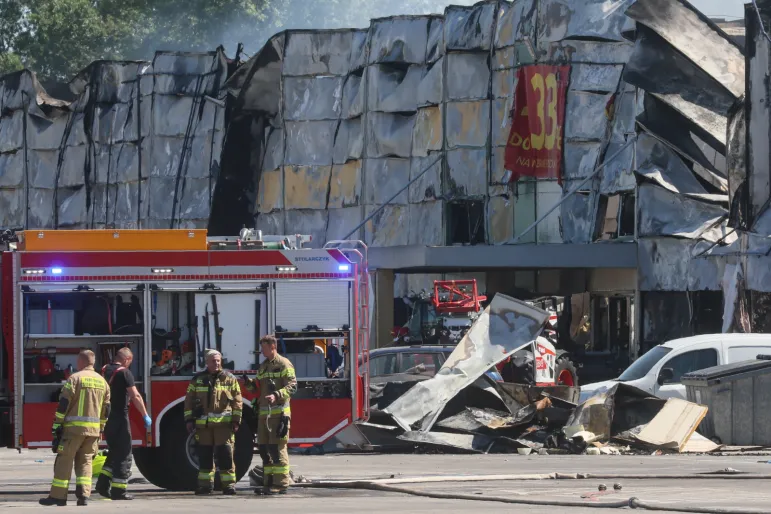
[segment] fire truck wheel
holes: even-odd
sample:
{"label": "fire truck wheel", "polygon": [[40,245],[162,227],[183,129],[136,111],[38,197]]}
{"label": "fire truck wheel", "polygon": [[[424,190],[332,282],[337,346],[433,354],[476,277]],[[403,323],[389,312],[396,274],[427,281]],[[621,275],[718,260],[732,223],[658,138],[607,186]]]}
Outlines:
{"label": "fire truck wheel", "polygon": [[557,385],[561,385],[577,387],[578,385],[578,381],[577,370],[567,354],[558,355],[555,365],[555,381]]}

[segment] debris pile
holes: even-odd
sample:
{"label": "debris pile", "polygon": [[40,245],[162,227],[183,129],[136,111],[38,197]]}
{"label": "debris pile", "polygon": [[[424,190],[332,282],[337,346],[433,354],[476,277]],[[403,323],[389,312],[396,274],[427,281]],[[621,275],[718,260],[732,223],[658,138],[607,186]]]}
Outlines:
{"label": "debris pile", "polygon": [[538,386],[497,382],[486,375],[485,371],[530,345],[539,335],[548,317],[548,313],[499,293],[479,317],[436,375],[430,379],[407,374],[375,377],[371,385],[371,420],[358,427],[376,449],[410,451],[418,447],[477,453],[531,453],[614,454],[633,451],[709,452],[718,449],[717,445],[703,438],[691,439],[707,412],[706,407],[679,399],[660,399],[633,387],[620,383],[579,405],[575,403],[579,396],[578,388],[566,386]]}

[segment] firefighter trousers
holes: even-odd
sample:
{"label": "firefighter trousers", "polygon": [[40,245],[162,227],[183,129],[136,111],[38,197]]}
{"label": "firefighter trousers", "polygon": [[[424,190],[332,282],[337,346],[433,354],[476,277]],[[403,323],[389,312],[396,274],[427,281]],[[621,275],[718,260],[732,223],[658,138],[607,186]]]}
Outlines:
{"label": "firefighter trousers", "polygon": [[281,439],[277,435],[278,427],[281,416],[275,414],[270,416],[260,415],[258,422],[258,446],[263,465],[263,488],[268,489],[284,489],[290,485],[289,470],[289,460],[287,448],[289,433]]}
{"label": "firefighter trousers", "polygon": [[125,495],[130,476],[133,459],[132,454],[132,439],[129,421],[127,416],[108,419],[104,432],[108,447],[107,457],[98,480],[98,490],[107,490],[112,488],[111,494],[115,497]]}
{"label": "firefighter trousers", "polygon": [[99,436],[68,435],[65,430],[63,437],[57,450],[57,454],[54,465],[54,477],[50,491],[49,496],[56,499],[67,499],[69,485],[74,463],[76,479],[76,497],[81,498],[90,498],[92,475],[92,461],[98,449]]}
{"label": "firefighter trousers", "polygon": [[223,489],[235,489],[236,473],[234,458],[234,433],[230,424],[219,427],[204,427],[196,428],[195,434],[196,444],[196,450],[199,460],[198,489],[209,491],[213,490],[215,470],[215,461],[220,473],[220,478]]}

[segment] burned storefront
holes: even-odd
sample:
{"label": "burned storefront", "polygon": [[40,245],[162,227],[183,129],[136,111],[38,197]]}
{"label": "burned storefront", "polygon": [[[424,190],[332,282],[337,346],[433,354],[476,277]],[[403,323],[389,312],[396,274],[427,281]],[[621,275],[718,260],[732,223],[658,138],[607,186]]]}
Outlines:
{"label": "burned storefront", "polygon": [[[448,6],[442,15],[381,17],[364,29],[292,30],[276,34],[246,63],[227,59],[221,50],[207,54],[158,54],[152,63],[96,62],[70,83],[76,99],[68,103],[47,97],[28,71],[0,78],[0,223],[3,227],[66,228],[140,227],[208,227],[213,235],[234,235],[246,224],[269,234],[310,234],[314,245],[345,237],[361,239],[370,246],[374,308],[373,337],[379,347],[391,343],[394,325],[404,325],[411,312],[403,300],[431,290],[434,279],[476,279],[480,294],[504,293],[552,310],[559,344],[582,357],[585,374],[604,379],[649,348],[670,338],[737,328],[741,323],[723,323],[723,313],[740,320],[750,304],[765,305],[764,284],[764,205],[768,198],[768,158],[741,146],[765,98],[748,84],[745,105],[745,58],[742,47],[687,2],[678,0],[487,0],[471,6]],[[747,43],[750,55],[769,51],[758,27]]]}

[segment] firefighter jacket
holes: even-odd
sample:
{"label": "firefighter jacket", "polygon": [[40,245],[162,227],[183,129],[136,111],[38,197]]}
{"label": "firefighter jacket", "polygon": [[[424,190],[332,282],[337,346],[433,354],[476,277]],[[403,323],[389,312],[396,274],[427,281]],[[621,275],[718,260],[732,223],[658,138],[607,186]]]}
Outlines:
{"label": "firefighter jacket", "polygon": [[[246,386],[250,391],[259,388],[259,415],[264,416],[278,414],[291,415],[290,408],[290,397],[297,391],[297,384],[295,370],[289,359],[277,354],[273,360],[263,362],[259,368],[255,379],[249,379]],[[276,394],[276,402],[272,405],[265,399],[272,394]]]}
{"label": "firefighter jacket", "polygon": [[63,426],[65,435],[99,437],[106,423],[110,410],[110,390],[109,386],[102,376],[97,373],[91,365],[70,376],[64,385],[60,395],[59,405],[55,414],[54,429]]}
{"label": "firefighter jacket", "polygon": [[194,376],[187,390],[184,407],[184,417],[186,422],[195,422],[197,428],[211,428],[219,426],[228,426],[232,423],[240,424],[242,419],[242,407],[243,403],[240,386],[236,378],[229,372],[222,370],[214,374],[205,371]]}

